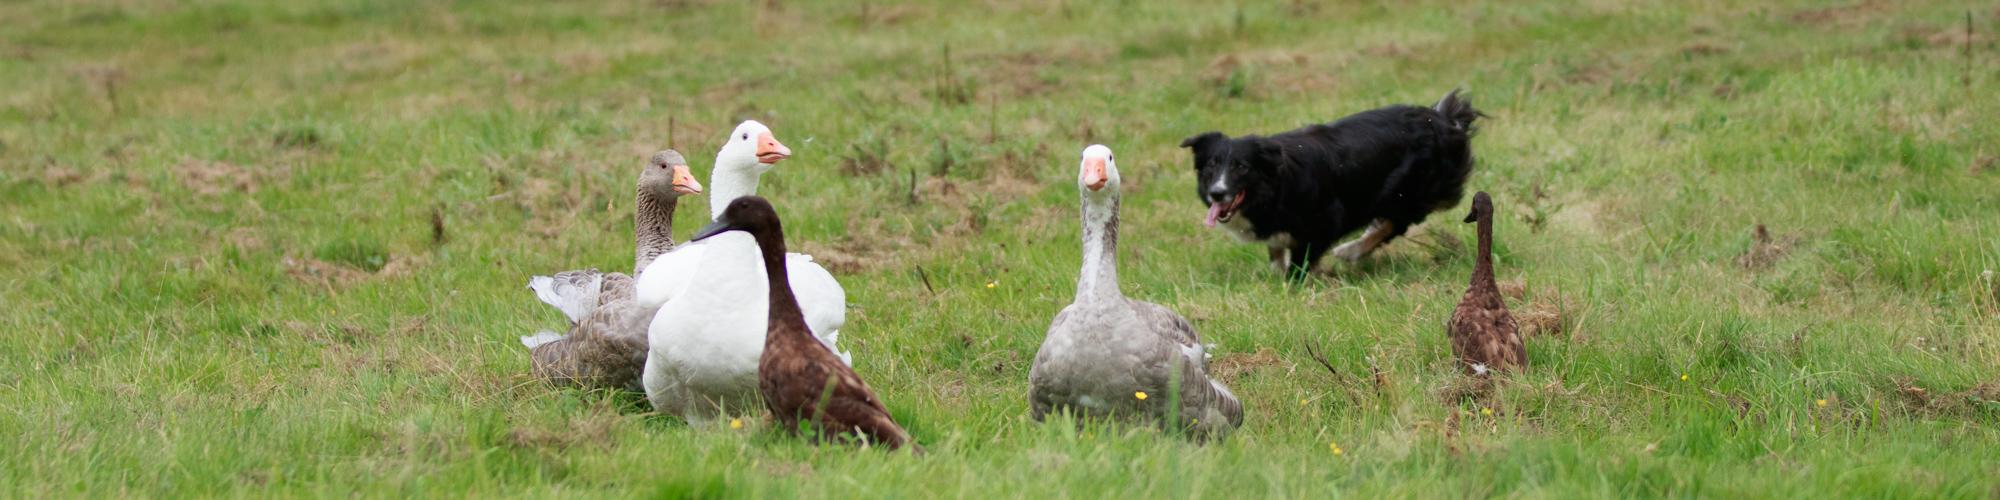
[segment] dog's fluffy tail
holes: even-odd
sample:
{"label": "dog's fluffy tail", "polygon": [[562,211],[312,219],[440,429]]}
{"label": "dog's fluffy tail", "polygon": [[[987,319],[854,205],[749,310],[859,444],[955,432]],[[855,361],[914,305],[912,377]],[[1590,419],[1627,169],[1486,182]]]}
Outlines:
{"label": "dog's fluffy tail", "polygon": [[1454,89],[1442,98],[1432,108],[1445,117],[1453,127],[1469,134],[1475,131],[1474,121],[1486,115],[1474,108],[1469,100],[1459,97],[1460,89]]}

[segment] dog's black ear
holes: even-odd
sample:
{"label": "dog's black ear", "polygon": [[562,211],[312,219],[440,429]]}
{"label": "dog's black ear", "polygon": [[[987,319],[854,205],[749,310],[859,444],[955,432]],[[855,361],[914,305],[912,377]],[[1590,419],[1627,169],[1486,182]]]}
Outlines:
{"label": "dog's black ear", "polygon": [[1226,140],[1228,136],[1216,131],[1210,131],[1194,136],[1188,137],[1181,142],[1180,147],[1185,148],[1194,148],[1197,152],[1207,148],[1211,144],[1218,141]]}
{"label": "dog's black ear", "polygon": [[1258,139],[1257,143],[1256,156],[1258,160],[1253,163],[1262,168],[1275,168],[1285,162],[1285,155],[1283,146],[1269,139]]}

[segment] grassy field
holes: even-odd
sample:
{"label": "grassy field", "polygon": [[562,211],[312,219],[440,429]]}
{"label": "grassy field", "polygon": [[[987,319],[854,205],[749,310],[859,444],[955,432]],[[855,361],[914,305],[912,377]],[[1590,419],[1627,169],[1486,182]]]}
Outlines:
{"label": "grassy field", "polygon": [[[1991,2],[1521,1],[1469,6],[1447,1],[846,3],[842,2],[193,2],[92,0],[0,3],[0,380],[0,496],[559,495],[967,497],[1682,496],[2000,496],[2000,96],[2000,13]],[[931,453],[920,457],[800,444],[765,428],[690,428],[629,394],[556,390],[530,380],[519,336],[563,322],[522,287],[530,274],[584,267],[625,270],[631,261],[631,183],[646,154],[670,143],[688,153],[703,180],[722,133],[746,117],[769,123],[797,155],[764,179],[797,249],[818,255],[845,283],[853,306],[843,336],[868,380]],[[1204,229],[1182,137],[1206,130],[1276,131],[1394,102],[1429,103],[1458,86],[1491,115],[1474,144],[1481,166],[1468,185],[1496,196],[1499,276],[1520,290],[1510,304],[1531,328],[1531,368],[1483,399],[1464,399],[1441,326],[1470,274],[1470,227],[1442,213],[1374,261],[1288,285],[1263,265],[1263,251]],[[1126,293],[1180,310],[1220,349],[1214,368],[1247,401],[1247,426],[1226,443],[1201,447],[1148,430],[1040,425],[1026,417],[1027,367],[1053,314],[1070,300],[1078,264],[1076,154],[1093,141],[1118,150],[1126,191],[1121,265]],[[706,199],[686,200],[677,235],[705,223]]]}

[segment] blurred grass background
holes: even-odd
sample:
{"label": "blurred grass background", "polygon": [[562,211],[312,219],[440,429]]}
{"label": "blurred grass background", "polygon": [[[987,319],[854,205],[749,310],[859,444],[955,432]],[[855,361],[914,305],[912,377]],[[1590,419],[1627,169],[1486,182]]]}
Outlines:
{"label": "blurred grass background", "polygon": [[[0,432],[17,443],[0,454],[0,486],[12,496],[488,495],[1185,497],[1464,496],[1994,496],[2000,465],[2000,183],[1995,6],[1981,2],[1910,1],[1136,2],[265,2],[136,0],[0,3],[0,329],[13,347],[0,354]],[[853,305],[844,334],[863,374],[932,453],[927,458],[808,446],[764,429],[689,428],[630,395],[555,390],[531,381],[517,336],[563,324],[522,287],[530,274],[585,267],[622,270],[631,262],[631,185],[648,152],[671,145],[686,153],[703,179],[723,133],[745,118],[767,122],[797,155],[763,180],[795,243],[841,276]],[[1204,230],[1182,138],[1202,131],[1275,132],[1390,103],[1428,103],[1459,86],[1490,116],[1474,144],[1481,166],[1468,186],[1496,196],[1499,274],[1529,329],[1533,368],[1485,399],[1463,400],[1441,326],[1469,276],[1471,228],[1442,213],[1370,262],[1290,285],[1264,267],[1262,250]],[[1070,300],[1077,266],[1075,158],[1091,142],[1117,149],[1126,190],[1121,272],[1127,295],[1175,307],[1220,347],[1213,369],[1248,402],[1248,425],[1227,443],[1202,447],[1143,430],[1035,424],[1026,417],[1025,373],[1050,317]],[[704,224],[707,199],[686,199],[677,235]],[[1328,353],[1328,368],[1305,355],[1308,343]]]}

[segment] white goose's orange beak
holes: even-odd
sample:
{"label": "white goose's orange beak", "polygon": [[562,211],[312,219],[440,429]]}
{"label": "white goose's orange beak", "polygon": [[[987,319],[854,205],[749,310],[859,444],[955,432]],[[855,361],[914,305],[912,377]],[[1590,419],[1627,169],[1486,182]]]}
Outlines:
{"label": "white goose's orange beak", "polygon": [[1087,158],[1084,160],[1082,181],[1086,188],[1094,192],[1102,189],[1109,182],[1106,167],[1106,162],[1104,158]]}
{"label": "white goose's orange beak", "polygon": [[672,167],[672,189],[676,192],[682,194],[701,194],[703,190],[703,186],[697,181],[691,173],[688,166],[684,165],[676,165]]}
{"label": "white goose's orange beak", "polygon": [[777,141],[771,133],[764,132],[759,134],[758,138],[756,155],[760,163],[767,164],[774,164],[788,158],[791,154],[789,148]]}

